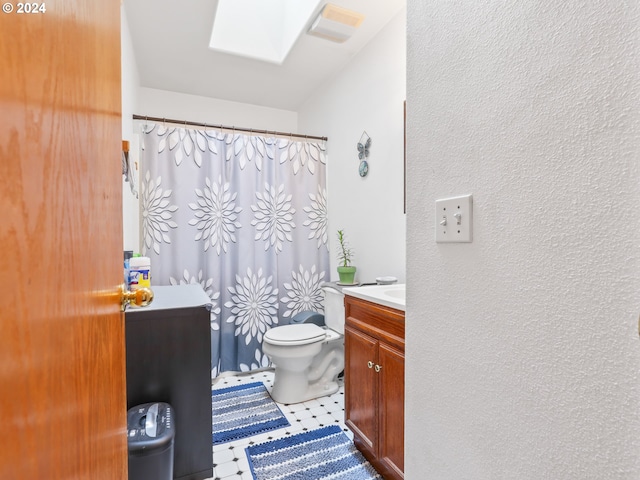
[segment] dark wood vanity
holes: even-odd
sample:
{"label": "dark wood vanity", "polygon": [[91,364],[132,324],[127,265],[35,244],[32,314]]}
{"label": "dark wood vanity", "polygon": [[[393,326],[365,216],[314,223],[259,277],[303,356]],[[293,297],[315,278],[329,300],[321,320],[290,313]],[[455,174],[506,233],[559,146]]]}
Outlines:
{"label": "dark wood vanity", "polygon": [[213,477],[212,446],[210,300],[199,285],[153,286],[155,298],[149,307],[128,309],[125,315],[127,409],[146,402],[167,402],[172,406],[175,414],[176,432],[174,448],[174,478],[182,480],[198,480]]}
{"label": "dark wood vanity", "polygon": [[405,316],[403,311],[345,295],[345,424],[354,432],[354,442],[359,449],[385,479],[399,480],[404,478],[404,374]]}

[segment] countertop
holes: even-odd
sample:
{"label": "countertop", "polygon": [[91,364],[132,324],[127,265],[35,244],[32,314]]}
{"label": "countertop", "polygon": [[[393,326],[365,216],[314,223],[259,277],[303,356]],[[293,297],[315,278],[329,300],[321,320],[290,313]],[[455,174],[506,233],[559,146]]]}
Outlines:
{"label": "countertop", "polygon": [[211,308],[211,300],[199,284],[186,284],[188,285],[154,286],[150,287],[154,293],[154,298],[151,304],[146,307],[127,307],[127,314],[134,314],[138,312],[195,307],[204,306],[209,309]]}
{"label": "countertop", "polygon": [[405,284],[394,284],[390,285],[376,285],[356,287],[346,287],[341,290],[346,295],[348,295],[375,303],[399,310],[405,311]]}

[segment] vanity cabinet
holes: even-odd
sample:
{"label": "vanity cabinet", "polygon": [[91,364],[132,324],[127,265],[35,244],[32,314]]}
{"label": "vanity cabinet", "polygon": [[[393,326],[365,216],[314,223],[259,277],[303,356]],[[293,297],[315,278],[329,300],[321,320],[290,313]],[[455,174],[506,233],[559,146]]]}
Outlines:
{"label": "vanity cabinet", "polygon": [[127,409],[148,402],[167,402],[173,407],[176,429],[174,448],[174,480],[199,480],[213,477],[212,442],[211,378],[211,338],[210,315],[211,301],[199,284],[171,286],[153,286],[155,300],[146,308],[129,308],[125,315]]}
{"label": "vanity cabinet", "polygon": [[404,479],[404,457],[404,312],[357,298],[345,294],[345,418],[347,426],[353,431],[355,445],[386,479]]}

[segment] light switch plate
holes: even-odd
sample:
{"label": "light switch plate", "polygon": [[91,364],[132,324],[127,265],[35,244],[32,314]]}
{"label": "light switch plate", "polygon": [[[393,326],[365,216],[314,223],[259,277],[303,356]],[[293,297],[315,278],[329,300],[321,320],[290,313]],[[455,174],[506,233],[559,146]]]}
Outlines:
{"label": "light switch plate", "polygon": [[472,228],[473,224],[472,211],[473,209],[472,194],[436,200],[436,243],[459,242],[472,242]]}

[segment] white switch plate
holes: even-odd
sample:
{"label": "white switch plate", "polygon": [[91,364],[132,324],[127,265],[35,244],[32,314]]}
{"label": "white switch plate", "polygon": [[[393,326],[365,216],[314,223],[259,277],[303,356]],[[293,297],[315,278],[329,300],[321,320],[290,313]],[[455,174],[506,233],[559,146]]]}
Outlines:
{"label": "white switch plate", "polygon": [[472,211],[472,194],[436,200],[436,243],[459,242],[472,242],[472,228],[473,224]]}

